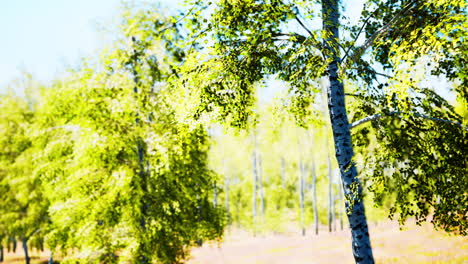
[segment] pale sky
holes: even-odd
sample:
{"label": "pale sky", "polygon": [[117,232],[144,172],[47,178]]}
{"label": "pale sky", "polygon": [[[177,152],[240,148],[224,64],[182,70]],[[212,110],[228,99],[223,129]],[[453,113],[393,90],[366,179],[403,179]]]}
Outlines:
{"label": "pale sky", "polygon": [[[66,68],[77,65],[80,58],[91,55],[110,41],[111,36],[98,29],[117,22],[121,0],[0,0],[0,93],[5,92],[7,84],[20,76],[23,71],[31,72],[35,79],[46,83],[63,73]],[[177,2],[181,4],[182,0],[163,0],[162,4],[174,6]]]}
{"label": "pale sky", "polygon": [[[20,77],[23,71],[31,73],[36,80],[47,83],[59,76],[68,68],[78,65],[80,58],[93,55],[94,52],[110,42],[112,36],[101,29],[110,27],[117,24],[121,0],[0,0],[0,93],[7,92],[7,85],[16,78]],[[361,11],[363,0],[344,0],[346,15],[351,18],[352,22],[356,23]],[[158,2],[172,10],[177,10],[184,0],[161,0]],[[269,91],[263,91],[271,97],[278,89],[278,84],[270,84]],[[157,2],[157,0],[146,0],[150,2]]]}

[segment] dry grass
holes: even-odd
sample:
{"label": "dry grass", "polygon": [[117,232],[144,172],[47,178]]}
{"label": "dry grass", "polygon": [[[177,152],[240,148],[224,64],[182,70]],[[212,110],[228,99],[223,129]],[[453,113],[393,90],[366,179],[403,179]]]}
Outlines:
{"label": "dry grass", "polygon": [[[266,264],[285,263],[289,264],[310,263],[354,263],[351,253],[349,230],[337,231],[329,234],[323,227],[317,237],[309,229],[305,238],[299,234],[299,230],[291,229],[287,232],[282,234],[266,234],[255,237],[242,230],[230,230],[222,244],[206,244],[202,247],[193,249],[192,258],[188,264],[221,264],[225,263],[240,264]],[[376,263],[468,263],[468,237],[449,235],[443,232],[433,230],[429,223],[419,227],[411,223],[406,226],[404,230],[400,230],[398,224],[391,222],[387,222],[370,226],[371,239]],[[23,252],[19,249],[16,254],[6,253],[6,264],[24,263]],[[46,264],[48,253],[31,252],[32,264]]]}
{"label": "dry grass", "polygon": [[[330,233],[322,229],[318,236],[309,233],[304,237],[300,236],[299,232],[286,234],[268,234],[254,238],[248,234],[237,231],[228,235],[223,243],[219,245],[205,245],[192,251],[193,258],[189,261],[190,264],[253,263],[257,264],[264,263],[272,264],[279,263],[295,264],[304,263],[354,263],[351,252],[349,229]],[[371,239],[376,263],[468,263],[468,237],[455,236],[433,230],[430,224],[419,226],[409,223],[404,230],[400,230],[398,224],[391,222],[370,226]]]}
{"label": "dry grass", "polygon": [[[17,250],[16,254],[11,252],[12,253],[6,253],[5,260],[6,261],[2,263],[11,264],[23,264],[25,263],[23,251],[21,250]],[[30,257],[31,263],[32,264],[46,264],[48,263],[48,259],[46,255],[42,252],[36,252]]]}

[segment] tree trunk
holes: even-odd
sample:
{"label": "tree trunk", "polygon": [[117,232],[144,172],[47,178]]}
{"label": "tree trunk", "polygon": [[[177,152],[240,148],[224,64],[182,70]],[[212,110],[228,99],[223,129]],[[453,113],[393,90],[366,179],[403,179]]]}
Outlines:
{"label": "tree trunk", "polygon": [[26,264],[30,264],[30,259],[28,250],[27,241],[29,241],[25,238],[22,239],[22,244],[24,252],[25,258],[25,262]]}
{"label": "tree trunk", "polygon": [[236,200],[236,218],[235,218],[237,223],[237,227],[240,228],[241,226],[240,221],[240,217],[241,201],[241,195],[240,193],[236,193],[238,194],[234,197],[238,198]]}
{"label": "tree trunk", "polygon": [[16,253],[17,245],[17,243],[16,238],[13,238],[12,245],[12,250],[15,254]]}
{"label": "tree trunk", "polygon": [[[312,184],[313,205],[314,217],[314,222],[315,234],[318,235],[318,218],[318,213],[317,194],[317,177],[315,169],[316,169],[315,164],[313,153],[311,155],[311,164]],[[314,146],[314,141],[313,143],[314,135],[313,133],[311,137],[311,141],[312,149]]]}
{"label": "tree trunk", "polygon": [[262,160],[262,158],[260,152],[257,152],[258,158],[257,156],[258,166],[258,175],[260,198],[260,202],[261,212],[263,219],[265,216],[265,199],[263,181]]}
{"label": "tree trunk", "polygon": [[332,230],[332,226],[333,218],[332,213],[333,209],[333,205],[332,182],[332,173],[331,166],[330,157],[329,153],[327,153],[327,157],[328,175],[328,229],[330,233]]}
{"label": "tree trunk", "polygon": [[303,154],[301,146],[302,146],[301,143],[300,139],[302,138],[299,132],[301,131],[297,130],[296,129],[297,141],[297,152],[299,153],[298,170],[299,174],[298,181],[299,199],[300,207],[300,223],[302,234],[304,237],[305,235],[304,212],[305,208],[304,203],[305,199],[304,198],[304,174],[305,170],[303,160]]}
{"label": "tree trunk", "polygon": [[300,221],[302,233],[303,236],[305,236],[305,232],[304,213],[305,208],[304,203],[304,166],[302,160],[299,163],[299,184],[300,212]]}
{"label": "tree trunk", "polygon": [[216,184],[213,184],[213,191],[214,189],[213,198],[213,203],[214,207],[217,207],[217,196],[218,198],[217,192],[217,188]]}
{"label": "tree trunk", "polygon": [[230,205],[229,188],[229,179],[226,173],[225,180],[225,204],[227,216],[227,224],[230,225],[231,220],[230,209]]}
{"label": "tree trunk", "polygon": [[[336,196],[335,191],[332,184],[333,195],[332,196],[332,215],[333,231],[336,231],[337,229],[336,227],[337,223],[336,206]],[[334,179],[334,176],[333,177]]]}
{"label": "tree trunk", "polygon": [[[197,208],[197,213],[198,217],[197,221],[200,222],[202,221],[202,207],[201,203],[198,203]],[[199,238],[198,238],[196,242],[198,247],[201,247],[203,244],[203,240]],[[196,196],[197,201],[199,200],[199,196],[197,193]],[[198,183],[197,186],[198,188]]]}
{"label": "tree trunk", "polygon": [[312,176],[313,186],[312,184],[313,191],[312,189],[313,193],[314,219],[315,234],[318,235],[319,231],[319,219],[318,214],[319,214],[318,210],[317,197],[317,177],[315,169],[315,162],[313,158],[312,159]]}
{"label": "tree trunk", "polygon": [[253,203],[252,208],[253,224],[254,236],[256,235],[256,228],[257,202],[257,198],[258,182],[257,167],[256,154],[256,150],[255,148],[252,154],[252,159],[253,179],[253,192],[252,199]]}
{"label": "tree trunk", "polygon": [[285,179],[286,175],[286,167],[285,160],[283,156],[282,155],[280,159],[281,161],[281,176],[282,186],[284,190],[286,187],[286,183]]}
{"label": "tree trunk", "polygon": [[[356,263],[374,263],[368,230],[363,201],[361,200],[362,187],[357,177],[357,169],[352,161],[353,153],[349,124],[346,111],[343,84],[338,75],[338,65],[340,61],[338,45],[339,37],[339,4],[338,0],[322,0],[323,30],[331,35],[323,42],[327,50],[326,56],[329,62],[328,67],[328,75],[330,84],[327,89],[328,105],[334,140],[336,157],[339,166],[344,192],[347,198],[346,206],[352,237],[352,245],[353,253]],[[358,191],[353,193],[352,188],[353,187]]]}
{"label": "tree trunk", "polygon": [[4,250],[3,245],[0,245],[0,262],[3,262],[4,260]]}

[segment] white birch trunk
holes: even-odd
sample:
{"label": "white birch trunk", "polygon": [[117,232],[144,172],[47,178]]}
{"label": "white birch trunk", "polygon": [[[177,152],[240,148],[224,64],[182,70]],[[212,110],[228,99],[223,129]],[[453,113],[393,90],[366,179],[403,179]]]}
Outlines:
{"label": "white birch trunk", "polygon": [[[328,68],[328,76],[330,84],[327,89],[328,105],[333,133],[335,148],[335,154],[339,166],[344,192],[347,198],[346,206],[352,237],[352,246],[354,258],[356,263],[374,263],[371,245],[368,230],[367,220],[365,214],[364,205],[361,198],[362,191],[362,187],[357,177],[357,170],[352,160],[353,156],[353,150],[348,118],[346,112],[344,86],[338,74],[338,67],[340,62],[339,45],[338,47],[339,35],[339,0],[322,0],[323,30],[331,35],[323,42],[327,50],[326,57],[329,61]],[[357,187],[357,193],[352,192],[352,186]]]}

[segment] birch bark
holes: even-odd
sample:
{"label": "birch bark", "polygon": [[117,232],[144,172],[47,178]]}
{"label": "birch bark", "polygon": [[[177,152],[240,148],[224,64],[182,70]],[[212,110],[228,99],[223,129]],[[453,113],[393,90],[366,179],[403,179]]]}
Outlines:
{"label": "birch bark", "polygon": [[[339,38],[339,0],[322,0],[323,28],[327,35],[324,44],[327,50],[326,55],[328,63],[328,78],[330,83],[327,89],[328,105],[334,140],[336,158],[339,166],[344,191],[346,198],[346,206],[352,237],[352,246],[354,258],[356,263],[374,263],[363,202],[361,198],[362,187],[357,177],[357,170],[352,160],[353,156],[353,150],[348,120],[345,103],[344,86],[338,75],[338,65],[340,62],[340,57],[338,44]],[[354,193],[351,188],[355,189]]]}

